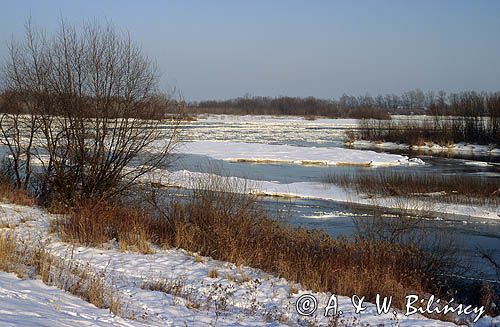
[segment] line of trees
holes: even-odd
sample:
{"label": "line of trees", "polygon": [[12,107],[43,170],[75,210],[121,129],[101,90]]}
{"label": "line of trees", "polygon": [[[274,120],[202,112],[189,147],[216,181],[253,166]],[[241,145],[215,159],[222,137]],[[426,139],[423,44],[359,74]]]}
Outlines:
{"label": "line of trees", "polygon": [[355,96],[345,94],[337,99],[320,99],[313,97],[302,98],[298,97],[277,97],[247,96],[225,100],[211,100],[188,103],[188,110],[194,113],[239,114],[299,115],[304,116],[323,116],[337,118],[363,118],[388,119],[390,114],[423,114],[460,116],[461,115],[476,115],[480,116],[489,115],[489,111],[499,106],[498,101],[500,97],[500,92],[491,93],[470,91],[454,93],[448,93],[444,91],[435,92],[431,91],[425,92],[418,89],[398,95],[394,94],[378,95],[374,97],[369,95]]}
{"label": "line of trees", "polygon": [[28,21],[24,40],[10,44],[9,51],[3,70],[2,82],[5,91],[2,101],[3,112],[0,116],[0,140],[7,152],[5,170],[16,187],[33,191],[47,204],[58,204],[72,206],[81,201],[113,197],[131,186],[143,175],[161,165],[175,142],[175,125],[171,129],[159,128],[165,102],[159,91],[157,68],[132,42],[129,36],[117,33],[111,25],[101,25],[97,23],[86,23],[81,30],[62,22],[53,37],[48,37]]}
{"label": "line of trees", "polygon": [[256,97],[247,96],[239,98],[226,100],[213,100],[188,103],[188,111],[194,113],[231,114],[251,114],[276,115],[322,116],[336,118],[359,118],[390,119],[390,115],[386,109],[375,104],[361,97],[344,98],[340,101],[320,99],[313,97],[302,98],[296,97]]}

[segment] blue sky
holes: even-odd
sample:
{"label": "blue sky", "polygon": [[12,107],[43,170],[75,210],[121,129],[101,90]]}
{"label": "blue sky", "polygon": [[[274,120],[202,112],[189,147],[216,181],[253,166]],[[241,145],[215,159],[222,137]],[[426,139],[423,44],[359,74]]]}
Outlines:
{"label": "blue sky", "polygon": [[156,60],[161,70],[163,87],[176,85],[188,100],[229,98],[246,94],[276,96],[281,95],[300,96],[337,97],[343,93],[356,94],[398,93],[416,88],[427,90],[500,90],[500,0],[405,0],[287,1],[283,0],[263,1],[152,1],[109,0],[65,1],[17,1],[0,1],[0,57],[5,55],[7,41],[22,36],[24,23],[30,14],[35,23],[50,32],[55,29],[61,16],[77,25],[89,19],[111,20],[117,28],[129,31],[136,42],[141,45],[145,53]]}

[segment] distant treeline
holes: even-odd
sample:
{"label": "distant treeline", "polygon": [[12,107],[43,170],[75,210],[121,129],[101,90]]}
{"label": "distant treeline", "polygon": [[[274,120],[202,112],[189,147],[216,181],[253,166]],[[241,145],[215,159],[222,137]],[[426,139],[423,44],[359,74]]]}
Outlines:
{"label": "distant treeline", "polygon": [[[313,97],[276,97],[248,96],[224,100],[212,100],[187,102],[179,101],[167,96],[158,95],[150,97],[148,101],[144,101],[136,108],[144,118],[152,117],[159,118],[183,111],[187,114],[207,114],[266,115],[293,115],[309,117],[320,116],[335,118],[376,119],[390,119],[391,115],[411,115],[424,114],[438,116],[495,117],[500,110],[500,92],[485,92],[467,91],[455,93],[437,92],[429,91],[425,93],[419,89],[407,92],[401,95],[391,94],[372,96],[368,95],[360,96],[343,95],[337,99],[321,99]],[[30,96],[19,91],[15,92],[8,90],[0,94],[0,112],[24,112],[28,110],[20,102],[30,102]],[[77,106],[73,105],[73,110],[86,111],[87,103],[81,103]],[[115,98],[113,107],[120,108],[120,101]],[[84,102],[92,103],[92,97],[83,97]],[[52,98],[51,102],[58,103],[65,103],[60,99]],[[45,94],[44,99],[52,97]],[[35,97],[32,101],[38,101]]]}
{"label": "distant treeline", "polygon": [[322,116],[340,118],[362,118],[389,119],[391,114],[411,115],[415,114],[464,115],[487,115],[490,107],[499,105],[500,92],[494,93],[469,91],[449,94],[444,91],[435,92],[431,91],[425,92],[418,89],[406,92],[401,95],[391,94],[372,96],[368,95],[362,96],[343,95],[337,99],[320,99],[313,97],[302,98],[298,97],[275,97],[247,96],[225,100],[211,100],[188,103],[188,112],[193,113],[234,114],[296,115],[305,116]]}

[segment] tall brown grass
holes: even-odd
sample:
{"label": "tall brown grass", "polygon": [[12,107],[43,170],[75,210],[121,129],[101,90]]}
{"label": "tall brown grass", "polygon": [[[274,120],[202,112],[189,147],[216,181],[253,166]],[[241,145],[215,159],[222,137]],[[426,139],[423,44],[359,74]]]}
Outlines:
{"label": "tall brown grass", "polygon": [[0,233],[0,271],[12,272],[13,268],[12,266],[14,261],[15,256],[16,246],[14,237],[10,234],[6,233]]}
{"label": "tall brown grass", "polygon": [[323,178],[323,182],[327,183],[336,184],[345,188],[350,188],[362,193],[373,195],[394,196],[398,196],[418,198],[431,198],[450,203],[475,204],[500,205],[500,184],[496,179],[475,176],[459,175],[444,175],[428,173],[411,174],[380,170],[382,171],[351,174],[335,175],[327,175]]}
{"label": "tall brown grass", "polygon": [[35,200],[33,196],[31,196],[25,189],[15,187],[14,185],[0,178],[0,201],[4,201],[20,205],[31,206],[35,205]]}
{"label": "tall brown grass", "polygon": [[323,232],[292,227],[268,218],[260,209],[253,198],[219,193],[200,192],[188,203],[178,203],[171,207],[170,213],[176,223],[175,232],[169,242],[175,246],[180,247],[222,260],[259,268],[293,281],[301,283],[305,287],[317,291],[328,291],[343,295],[359,294],[372,301],[377,293],[394,296],[396,305],[401,306],[406,295],[413,292],[420,293],[435,291],[433,281],[438,271],[429,271],[430,262],[426,253],[416,247],[369,239],[356,239],[350,241],[344,238],[334,239]]}
{"label": "tall brown grass", "polygon": [[111,240],[119,241],[120,249],[125,250],[134,250],[146,254],[152,252],[150,245],[153,242],[160,243],[165,238],[163,228],[166,227],[154,219],[143,209],[138,206],[125,205],[121,203],[108,203],[102,202],[92,203],[86,202],[60,218],[52,221],[50,227],[51,232],[55,231],[59,234],[63,241],[77,243],[94,246],[103,244]]}

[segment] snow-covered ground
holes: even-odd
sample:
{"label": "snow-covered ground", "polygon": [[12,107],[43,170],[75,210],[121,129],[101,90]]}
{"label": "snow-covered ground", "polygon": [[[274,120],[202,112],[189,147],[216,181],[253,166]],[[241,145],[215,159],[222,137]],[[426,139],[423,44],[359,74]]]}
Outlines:
{"label": "snow-covered ground", "polygon": [[209,156],[215,159],[230,161],[244,161],[256,163],[286,163],[308,165],[325,165],[329,166],[342,165],[385,166],[414,165],[424,164],[420,159],[409,159],[408,157],[394,154],[379,153],[372,151],[356,150],[334,147],[304,147],[288,145],[275,145],[254,143],[232,142],[203,141],[181,143],[177,148],[177,152]]}
{"label": "snow-covered ground", "polygon": [[46,285],[40,280],[21,279],[10,273],[0,272],[0,326],[6,327],[23,326],[45,326],[49,327],[56,326],[148,326],[140,322],[130,320],[115,316],[105,309],[99,309],[89,303],[58,288]]}
{"label": "snow-covered ground", "polygon": [[[43,285],[40,281],[20,280],[12,274],[0,273],[0,324],[8,326],[26,326],[36,324],[44,326],[52,326],[57,318],[57,326],[104,326],[109,324],[127,326],[205,326],[210,324],[231,326],[294,325],[302,324],[307,321],[325,325],[329,320],[323,316],[323,309],[331,294],[314,293],[295,285],[298,294],[293,291],[291,283],[258,270],[215,260],[207,257],[198,257],[179,249],[156,249],[155,253],[147,255],[129,252],[120,252],[113,240],[107,244],[105,249],[75,246],[61,242],[53,235],[47,233],[49,221],[55,217],[39,209],[6,204],[0,204],[1,219],[13,228],[17,239],[33,247],[43,247],[53,256],[66,261],[71,260],[73,266],[84,266],[102,276],[107,286],[122,303],[121,318],[115,317],[106,310],[99,309],[55,288]],[[450,323],[428,319],[418,314],[407,316],[399,311],[378,315],[374,304],[367,304],[364,312],[356,314],[349,297],[338,296],[338,306],[343,312],[341,317],[347,325],[394,326],[455,326]],[[319,308],[316,314],[308,318],[300,317],[295,309],[295,302],[298,297],[307,293],[318,298]],[[152,291],[143,285],[161,280],[167,285],[181,285],[170,292]],[[478,322],[477,326],[488,326],[500,322],[499,318],[484,317]],[[7,232],[8,228],[2,228],[0,232]]]}

